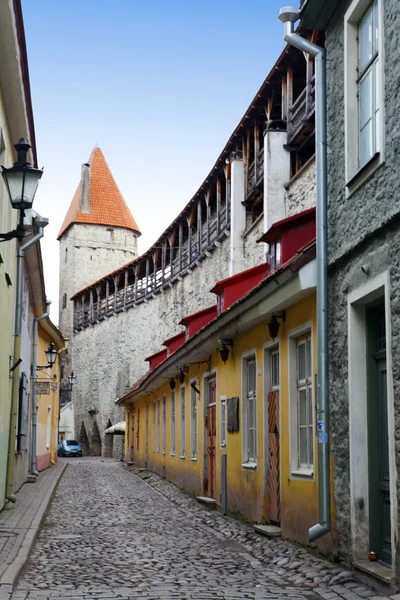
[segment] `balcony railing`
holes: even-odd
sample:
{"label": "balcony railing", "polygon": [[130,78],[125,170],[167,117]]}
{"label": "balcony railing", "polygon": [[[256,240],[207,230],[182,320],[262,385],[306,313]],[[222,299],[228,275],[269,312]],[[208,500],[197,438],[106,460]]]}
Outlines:
{"label": "balcony railing", "polygon": [[301,130],[314,113],[315,107],[315,74],[308,85],[303,89],[301,93],[293,104],[289,112],[288,129],[288,142],[292,141]]}

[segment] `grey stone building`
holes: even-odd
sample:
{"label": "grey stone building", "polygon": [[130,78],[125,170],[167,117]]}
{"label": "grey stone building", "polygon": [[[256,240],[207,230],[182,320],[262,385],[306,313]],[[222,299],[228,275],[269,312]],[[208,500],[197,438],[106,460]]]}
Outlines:
{"label": "grey stone building", "polygon": [[398,0],[305,0],[302,5],[302,26],[326,30],[327,70],[328,173],[328,222],[330,378],[330,398],[336,513],[340,555],[373,584],[395,588],[400,585],[400,551],[398,538],[400,411],[400,321],[399,306],[400,190],[398,142],[400,133],[400,60],[400,17]]}

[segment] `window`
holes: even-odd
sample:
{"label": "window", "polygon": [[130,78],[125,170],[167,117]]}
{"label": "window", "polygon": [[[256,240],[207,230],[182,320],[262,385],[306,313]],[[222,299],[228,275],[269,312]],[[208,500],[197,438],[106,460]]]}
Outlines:
{"label": "window", "polygon": [[[191,459],[197,459],[198,444],[197,435],[197,394],[196,390],[191,387]],[[195,380],[195,384],[197,383]]]}
{"label": "window", "polygon": [[270,351],[270,384],[271,390],[276,391],[274,390],[279,390],[279,379],[280,375],[279,370],[279,349],[275,349]]}
{"label": "window", "polygon": [[[138,409],[137,412],[137,421],[136,440],[136,449],[139,450],[140,438],[140,409]],[[133,440],[132,443],[133,445]]]}
{"label": "window", "polygon": [[297,398],[298,432],[298,467],[308,469],[313,467],[314,459],[313,404],[312,375],[312,355],[311,334],[307,335],[297,339],[296,348],[297,378],[296,376]]}
{"label": "window", "polygon": [[152,452],[155,453],[156,449],[156,404],[157,403],[153,402],[153,412],[152,431]]}
{"label": "window", "polygon": [[50,448],[51,436],[51,406],[48,406],[47,419],[46,439],[46,448],[48,449]]}
{"label": "window", "polygon": [[243,364],[244,388],[243,423],[244,421],[243,434],[243,454],[244,464],[255,466],[257,461],[257,400],[256,385],[257,381],[256,376],[256,358],[253,356],[244,359]]}
{"label": "window", "polygon": [[221,396],[220,401],[220,444],[222,448],[226,448],[226,438],[227,418],[226,420],[227,412],[227,400],[226,396]]}
{"label": "window", "polygon": [[114,240],[114,230],[112,229],[106,229],[105,236],[106,234],[106,242],[109,243],[113,242]]}
{"label": "window", "polygon": [[160,451],[160,416],[161,418],[160,411],[160,401],[158,398],[157,405],[157,429],[156,448],[156,452],[159,453]]}
{"label": "window", "polygon": [[65,251],[65,263],[69,262],[68,261],[68,248],[66,248]]}
{"label": "window", "polygon": [[175,392],[173,389],[171,392],[171,448],[171,456],[175,456],[176,450],[176,425],[175,402]]}
{"label": "window", "polygon": [[67,305],[67,295],[65,292],[63,295],[62,304],[62,308],[65,309]]}
{"label": "window", "polygon": [[180,409],[181,413],[180,424],[180,454],[181,458],[185,458],[186,442],[186,435],[185,404],[185,387],[184,384],[181,388],[181,396]]}
{"label": "window", "polygon": [[163,396],[162,403],[162,454],[165,455],[166,453],[166,398],[167,397]]}
{"label": "window", "polygon": [[18,414],[17,431],[17,438],[16,440],[18,452],[27,449],[27,442],[29,426],[29,381],[25,373],[23,372],[20,377],[19,394]]}
{"label": "window", "polygon": [[353,178],[375,157],[375,162],[369,166],[373,170],[384,159],[378,155],[383,151],[383,125],[382,109],[383,105],[381,0],[353,0],[345,16],[345,70],[346,158],[346,175],[350,192],[354,186]]}
{"label": "window", "polygon": [[269,260],[270,271],[272,271],[279,267],[281,263],[281,243],[279,239],[278,241],[272,242],[269,246],[269,256],[268,260]]}

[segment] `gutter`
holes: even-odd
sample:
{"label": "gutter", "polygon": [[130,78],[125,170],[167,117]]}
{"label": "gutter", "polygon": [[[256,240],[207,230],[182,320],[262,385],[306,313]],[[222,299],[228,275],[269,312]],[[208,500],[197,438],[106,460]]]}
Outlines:
{"label": "gutter", "polygon": [[14,503],[16,502],[16,497],[13,491],[13,487],[15,460],[15,447],[17,423],[20,370],[20,362],[21,348],[22,308],[23,278],[23,262],[24,252],[42,238],[44,234],[44,227],[48,224],[48,220],[38,216],[34,218],[34,223],[38,228],[38,233],[25,243],[18,247],[17,252],[16,289],[14,319],[14,332],[13,363],[15,367],[13,370],[12,391],[9,438],[8,456],[6,482],[6,499]]}
{"label": "gutter", "polygon": [[289,5],[280,10],[278,19],[284,23],[284,38],[287,43],[310,55],[315,58],[315,105],[316,169],[317,174],[316,189],[316,232],[317,254],[317,419],[318,441],[318,481],[319,503],[319,523],[309,528],[309,538],[310,542],[314,541],[331,531],[330,467],[329,428],[328,346],[328,272],[327,249],[327,137],[326,114],[326,53],[325,49],[294,33],[294,24],[300,19],[300,11],[296,8]]}

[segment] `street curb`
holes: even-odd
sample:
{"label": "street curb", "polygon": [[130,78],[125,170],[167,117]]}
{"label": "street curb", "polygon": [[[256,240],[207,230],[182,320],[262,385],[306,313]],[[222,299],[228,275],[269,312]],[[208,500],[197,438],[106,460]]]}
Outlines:
{"label": "street curb", "polygon": [[42,523],[49,510],[50,504],[56,492],[59,483],[69,463],[65,463],[61,467],[59,471],[46,492],[44,496],[39,509],[34,517],[30,526],[26,530],[16,557],[3,574],[0,581],[0,600],[11,594],[16,583],[18,577],[22,569],[25,565],[30,555],[34,545]]}

